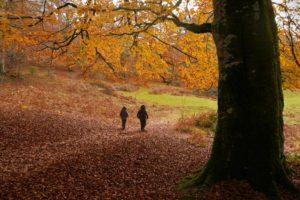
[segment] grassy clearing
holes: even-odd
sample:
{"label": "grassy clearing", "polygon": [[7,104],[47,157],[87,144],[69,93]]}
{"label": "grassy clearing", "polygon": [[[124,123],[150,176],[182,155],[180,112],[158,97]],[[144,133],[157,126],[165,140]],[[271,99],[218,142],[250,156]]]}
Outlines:
{"label": "grassy clearing", "polygon": [[[196,115],[203,112],[212,111],[217,111],[217,104],[216,100],[187,95],[177,96],[169,94],[149,94],[150,90],[144,88],[137,91],[132,92],[124,91],[126,92],[121,92],[124,96],[136,98],[139,101],[147,104],[154,105],[166,106],[167,107],[175,108],[177,109],[172,109],[173,111],[169,113],[168,117],[173,119],[177,119],[183,116],[187,116]],[[300,125],[300,92],[285,91],[284,98],[285,96],[285,109],[284,111],[285,123],[289,125]]]}
{"label": "grassy clearing", "polygon": [[143,89],[133,92],[122,92],[121,91],[122,95],[129,97],[133,97],[139,101],[148,104],[153,105],[164,106],[167,108],[177,108],[175,109],[171,109],[171,110],[166,117],[173,119],[177,119],[183,116],[184,115],[194,115],[203,112],[210,111],[214,111],[217,109],[217,105],[216,101],[211,99],[192,96],[183,95],[181,96],[177,96],[169,94],[150,94],[148,89]]}
{"label": "grassy clearing", "polygon": [[[211,138],[216,121],[212,120],[208,113],[216,113],[217,108],[217,104],[216,100],[188,95],[179,96],[170,94],[150,94],[151,90],[141,89],[133,92],[121,92],[124,96],[134,98],[139,102],[145,104],[150,107],[149,110],[151,115],[160,120],[164,120],[172,122],[176,122],[176,130],[183,133],[193,133],[188,142],[201,146],[205,146],[211,143]],[[295,163],[299,163],[299,138],[298,134],[300,129],[300,92],[285,91],[284,96],[285,100],[284,117],[284,121],[287,126],[285,126],[286,151],[289,161]]]}
{"label": "grassy clearing", "polygon": [[216,102],[213,100],[205,98],[201,98],[193,96],[176,96],[168,94],[150,94],[148,89],[141,89],[135,92],[123,92],[121,93],[125,96],[129,96],[134,97],[138,100],[141,101],[148,103],[160,105],[164,105],[178,107],[201,107],[203,108],[215,110],[216,108]]}

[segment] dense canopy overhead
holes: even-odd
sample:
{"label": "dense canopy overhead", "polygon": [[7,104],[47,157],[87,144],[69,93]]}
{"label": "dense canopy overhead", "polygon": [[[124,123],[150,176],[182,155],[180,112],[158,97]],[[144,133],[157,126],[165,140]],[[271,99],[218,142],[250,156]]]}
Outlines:
{"label": "dense canopy overhead", "polygon": [[[9,63],[8,55],[13,55],[20,59],[20,54],[24,55],[22,61],[48,64],[61,63],[69,68],[79,67],[85,72],[100,72],[108,77],[133,77],[142,76],[144,80],[159,80],[169,83],[185,85],[191,88],[206,89],[217,86],[218,72],[215,46],[211,36],[211,23],[213,19],[212,0],[206,0],[197,1],[191,0],[80,0],[32,0],[28,1],[20,0],[6,0],[1,2],[0,17],[2,55],[2,63]],[[280,27],[280,37],[282,53],[281,58],[283,65],[283,75],[286,87],[299,87],[299,35],[299,3],[284,0],[273,2],[277,12],[277,20]],[[39,55],[39,60],[32,60],[32,53]]]}

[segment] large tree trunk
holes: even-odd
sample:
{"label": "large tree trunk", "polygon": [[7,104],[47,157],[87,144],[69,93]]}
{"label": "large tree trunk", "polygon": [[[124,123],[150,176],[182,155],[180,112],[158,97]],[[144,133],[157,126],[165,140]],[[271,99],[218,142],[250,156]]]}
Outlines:
{"label": "large tree trunk", "polygon": [[276,183],[289,184],[286,174],[283,151],[283,99],[278,48],[277,31],[271,0],[214,0],[214,11],[215,17],[213,25],[213,34],[217,49],[219,65],[218,116],[218,123],[210,159],[202,171],[192,182],[196,185],[207,185],[221,180],[238,179],[247,179],[253,187],[275,198],[279,198],[276,188]]}

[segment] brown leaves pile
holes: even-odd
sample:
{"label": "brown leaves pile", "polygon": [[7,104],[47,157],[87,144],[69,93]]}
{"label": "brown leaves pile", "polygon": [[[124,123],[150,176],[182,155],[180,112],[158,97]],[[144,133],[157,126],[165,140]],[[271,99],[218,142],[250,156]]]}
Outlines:
{"label": "brown leaves pile", "polygon": [[179,196],[173,189],[177,181],[188,173],[196,169],[198,164],[203,163],[200,156],[202,152],[198,148],[164,133],[159,128],[157,133],[148,132],[143,135],[132,128],[126,133],[122,133],[117,129],[117,125],[104,125],[97,121],[90,119],[83,119],[78,116],[62,116],[43,112],[25,111],[15,108],[14,113],[2,106],[0,118],[1,122],[1,166],[1,198],[24,199],[40,198],[61,199],[118,199],[122,198],[127,199],[141,198],[158,199],[173,199]]}

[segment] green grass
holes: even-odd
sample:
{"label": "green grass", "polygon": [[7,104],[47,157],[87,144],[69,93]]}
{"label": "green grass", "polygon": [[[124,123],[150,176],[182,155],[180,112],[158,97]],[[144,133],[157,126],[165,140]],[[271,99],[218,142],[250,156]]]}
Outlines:
{"label": "green grass", "polygon": [[[183,115],[191,115],[206,111],[215,110],[217,109],[217,103],[215,100],[193,96],[176,96],[168,94],[150,94],[148,89],[144,88],[134,92],[121,92],[124,96],[128,96],[136,98],[139,101],[149,105],[158,105],[174,107],[174,111],[170,112],[168,117],[177,118]],[[285,103],[284,116],[285,123],[291,125],[300,124],[300,92],[285,91],[284,95],[285,99]]]}
{"label": "green grass", "polygon": [[293,163],[297,165],[300,165],[300,154],[298,153],[288,153],[286,154],[287,160],[288,162]]}
{"label": "green grass", "polygon": [[285,103],[285,108],[288,109],[294,109],[300,111],[300,92],[295,92],[287,91],[284,93]]}
{"label": "green grass", "polygon": [[193,96],[176,96],[168,94],[150,94],[148,89],[142,89],[135,92],[122,92],[124,96],[128,96],[135,97],[137,100],[153,104],[161,105],[165,105],[177,107],[201,107],[209,109],[216,109],[216,101],[205,98],[201,98]]}
{"label": "green grass", "polygon": [[167,117],[175,118],[179,118],[182,115],[189,115],[196,114],[203,111],[216,110],[217,108],[217,104],[215,100],[212,100],[207,98],[203,98],[192,96],[176,96],[168,94],[150,94],[148,89],[140,89],[140,90],[133,92],[120,92],[125,96],[129,97],[128,96],[136,98],[138,101],[143,102],[149,105],[157,105],[178,108],[172,110]]}
{"label": "green grass", "polygon": [[284,112],[284,117],[285,123],[289,125],[293,125],[300,124],[300,93],[299,91],[293,92],[289,91],[285,91],[284,96],[285,101]]}

